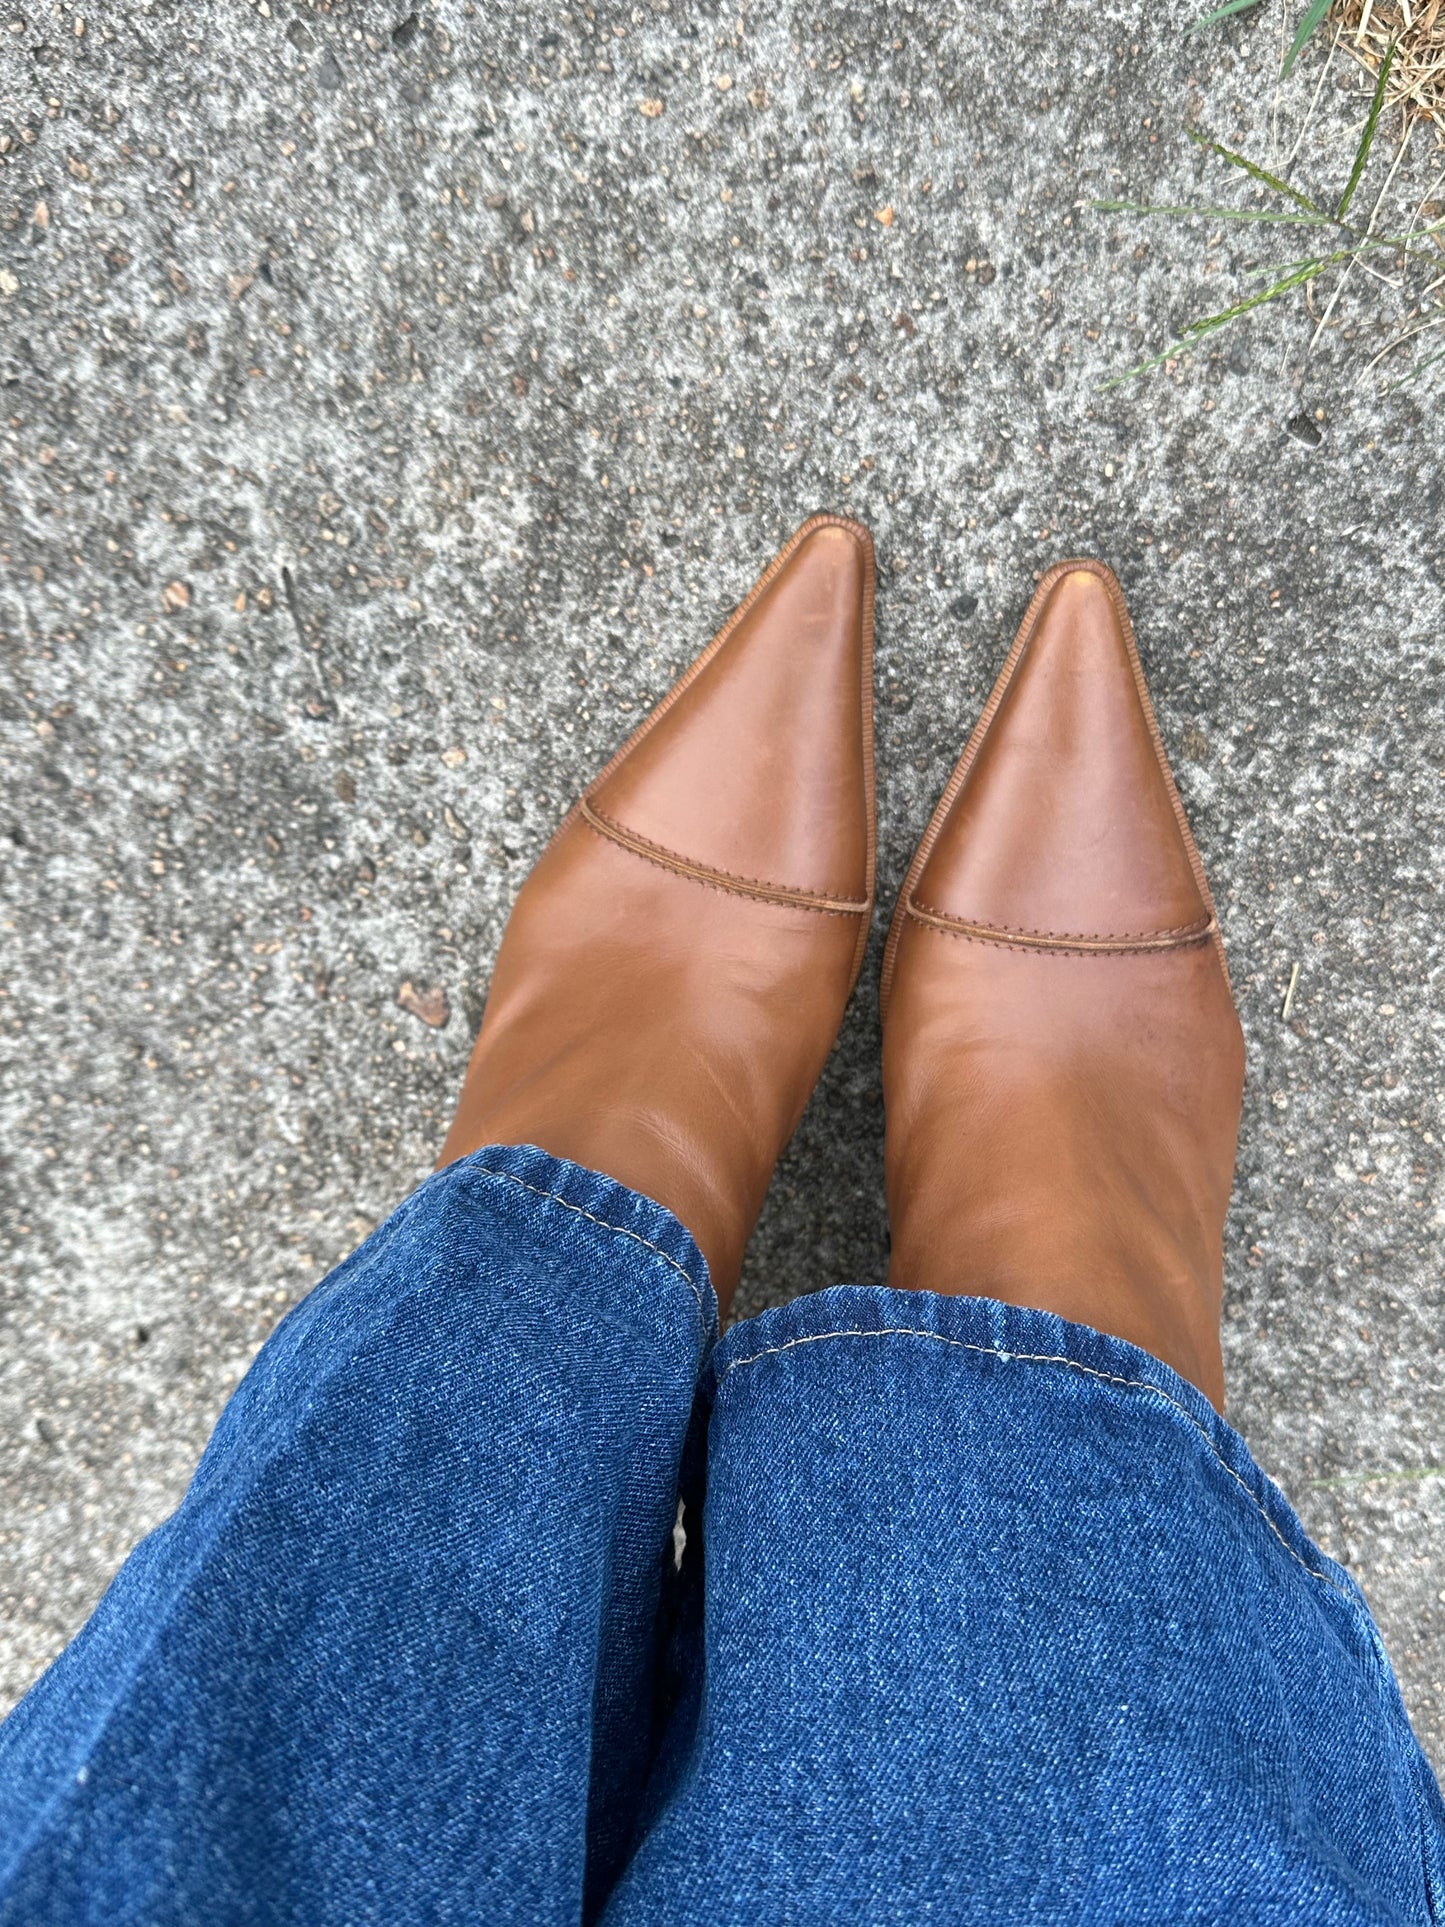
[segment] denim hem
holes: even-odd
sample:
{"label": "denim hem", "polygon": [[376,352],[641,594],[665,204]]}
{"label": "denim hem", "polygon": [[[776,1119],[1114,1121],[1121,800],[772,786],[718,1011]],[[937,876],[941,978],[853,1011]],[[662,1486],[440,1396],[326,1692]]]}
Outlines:
{"label": "denim hem", "polygon": [[1096,1382],[1101,1397],[1148,1399],[1164,1421],[1204,1450],[1256,1512],[1285,1553],[1310,1576],[1342,1596],[1365,1619],[1383,1674],[1390,1669],[1354,1578],[1315,1546],[1282,1491],[1257,1465],[1245,1441],[1198,1390],[1168,1365],[1127,1341],[1036,1308],[1012,1305],[982,1297],[897,1290],[881,1286],[839,1286],[814,1292],[731,1327],[713,1352],[706,1379],[715,1401],[747,1370],[835,1340],[917,1342],[936,1347],[940,1354],[1076,1373]]}
{"label": "denim hem", "polygon": [[691,1235],[670,1210],[614,1179],[533,1146],[497,1145],[483,1147],[433,1173],[412,1198],[452,1184],[468,1184],[478,1177],[512,1186],[542,1201],[572,1212],[595,1226],[648,1251],[688,1287],[695,1308],[704,1355],[719,1334],[718,1304],[703,1254]]}

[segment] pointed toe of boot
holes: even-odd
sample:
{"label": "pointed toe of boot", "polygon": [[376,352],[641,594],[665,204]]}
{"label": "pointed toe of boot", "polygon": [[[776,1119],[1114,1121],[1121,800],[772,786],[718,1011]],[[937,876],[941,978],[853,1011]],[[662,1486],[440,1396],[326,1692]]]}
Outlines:
{"label": "pointed toe of boot", "polygon": [[1218,937],[1206,880],[1164,755],[1120,589],[1103,564],[1071,562],[1046,581],[940,805],[904,890],[908,913],[978,937],[1046,949],[1165,949]]}
{"label": "pointed toe of boot", "polygon": [[873,561],[871,540],[861,526],[820,516],[801,527],[710,647],[585,793],[580,809],[595,829],[673,859],[717,884],[859,912],[871,903],[874,867],[871,684]]}

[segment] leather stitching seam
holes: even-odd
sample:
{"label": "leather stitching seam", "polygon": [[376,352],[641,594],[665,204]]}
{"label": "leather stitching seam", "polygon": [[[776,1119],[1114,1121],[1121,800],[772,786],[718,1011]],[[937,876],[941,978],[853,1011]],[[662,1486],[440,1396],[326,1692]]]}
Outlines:
{"label": "leather stitching seam", "polygon": [[824,914],[852,917],[872,914],[872,901],[841,899],[817,892],[750,878],[702,864],[647,839],[599,811],[584,794],[579,805],[583,821],[606,840],[677,875],[735,894]]}
{"label": "leather stitching seam", "polygon": [[955,1349],[994,1357],[1003,1362],[1062,1366],[1080,1374],[1120,1388],[1151,1393],[1180,1415],[1197,1433],[1212,1457],[1241,1490],[1289,1557],[1315,1579],[1328,1586],[1353,1604],[1353,1596],[1332,1576],[1312,1566],[1293,1549],[1251,1489],[1218,1450],[1205,1427],[1183,1403],[1150,1381],[1127,1378],[1100,1370],[1063,1355],[1027,1354],[964,1341],[922,1328],[892,1327],[873,1329],[842,1329],[803,1336],[727,1363],[718,1379],[719,1388],[732,1372],[765,1358],[831,1339],[904,1336],[925,1339]]}
{"label": "leather stitching seam", "polygon": [[1093,935],[1018,930],[956,918],[914,901],[904,904],[905,914],[917,923],[951,938],[1064,955],[1142,954],[1197,946],[1212,935],[1217,923],[1212,916],[1184,926],[1145,933],[1100,933]]}
{"label": "leather stitching seam", "polygon": [[513,1174],[490,1167],[478,1165],[471,1167],[481,1175],[510,1183],[536,1196],[552,1202],[602,1228],[644,1246],[683,1278],[692,1292],[705,1329],[707,1324],[701,1291],[686,1268],[655,1243],[626,1227],[619,1226],[544,1188],[536,1186]]}
{"label": "leather stitching seam", "polygon": [[914,896],[910,901],[909,908],[946,921],[964,923],[974,929],[988,929],[1001,935],[1065,941],[1133,941],[1139,939],[1163,939],[1206,934],[1212,918],[1197,918],[1178,926],[1145,931],[1114,933],[1073,933],[980,923],[970,919],[958,918]]}

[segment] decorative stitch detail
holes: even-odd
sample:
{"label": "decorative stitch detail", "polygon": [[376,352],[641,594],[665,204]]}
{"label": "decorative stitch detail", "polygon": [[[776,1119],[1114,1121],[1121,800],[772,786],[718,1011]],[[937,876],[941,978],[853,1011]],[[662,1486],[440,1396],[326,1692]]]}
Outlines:
{"label": "decorative stitch detail", "polygon": [[1099,1370],[1062,1355],[1027,1354],[955,1339],[926,1329],[893,1327],[872,1330],[846,1329],[803,1336],[727,1363],[719,1377],[719,1387],[735,1369],[799,1347],[837,1338],[904,1336],[927,1339],[955,1349],[996,1357],[1001,1361],[1061,1365],[1080,1373],[1120,1387],[1152,1393],[1178,1412],[1197,1432],[1224,1472],[1238,1485],[1287,1554],[1308,1573],[1349,1600],[1352,1596],[1330,1575],[1315,1568],[1294,1551],[1244,1479],[1224,1460],[1204,1426],[1181,1402],[1150,1381],[1131,1379]]}
{"label": "decorative stitch detail", "polygon": [[509,1182],[539,1197],[551,1201],[599,1226],[642,1245],[660,1258],[683,1278],[693,1293],[702,1322],[706,1327],[706,1318],[700,1289],[684,1266],[654,1243],[636,1232],[601,1218],[556,1193],[534,1185],[511,1173],[479,1165],[471,1167],[485,1176]]}
{"label": "decorative stitch detail", "polygon": [[987,931],[1000,937],[1033,938],[1064,943],[1125,943],[1198,937],[1208,934],[1214,921],[1212,917],[1197,918],[1183,925],[1147,931],[1116,933],[1071,933],[998,925],[955,916],[914,896],[909,903],[910,910],[954,924],[966,925],[969,931]]}
{"label": "decorative stitch detail", "polygon": [[988,934],[984,931],[954,928],[934,919],[920,916],[910,906],[905,913],[917,927],[949,940],[1013,949],[1028,954],[1084,960],[1169,955],[1181,950],[1198,948],[1208,941],[1212,931],[1202,931],[1197,938],[1183,939],[1165,944],[1139,945],[1098,943],[1089,945],[1039,941],[1029,942],[1009,936]]}
{"label": "decorative stitch detail", "polygon": [[663,869],[709,887],[819,914],[848,917],[871,915],[872,901],[850,902],[734,875],[696,862],[625,829],[597,809],[585,796],[582,800],[582,820],[600,837]]}

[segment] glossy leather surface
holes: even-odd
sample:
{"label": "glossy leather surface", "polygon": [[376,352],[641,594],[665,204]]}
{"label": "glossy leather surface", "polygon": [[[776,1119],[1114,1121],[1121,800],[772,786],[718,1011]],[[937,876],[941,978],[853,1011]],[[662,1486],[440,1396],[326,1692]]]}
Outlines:
{"label": "glossy leather surface", "polygon": [[834,517],[815,517],[797,533],[707,650],[583,795],[522,887],[499,952],[482,1025],[442,1163],[486,1143],[532,1143],[612,1177],[669,1207],[698,1241],[725,1306],[777,1157],[794,1130],[835,1038],[866,944],[873,892],[874,818],[871,687],[873,558],[867,531]]}
{"label": "glossy leather surface", "polygon": [[1050,1310],[1144,1346],[1223,1402],[1217,1330],[1222,1288],[1222,1230],[1231,1186],[1243,1080],[1243,1048],[1211,897],[1162,749],[1119,586],[1102,564],[1066,562],[1046,576],[910,871],[891,930],[884,972],[884,1069],[892,1285],[978,1294]]}

